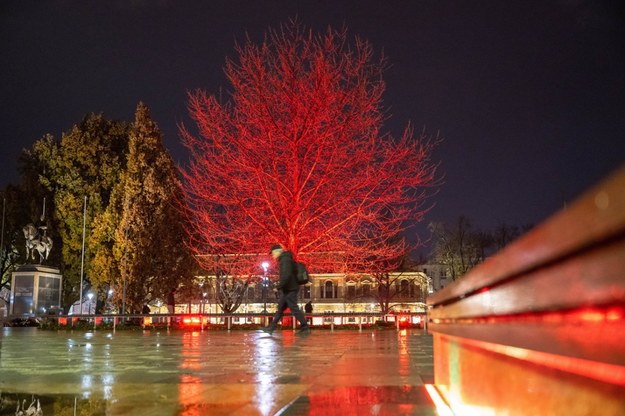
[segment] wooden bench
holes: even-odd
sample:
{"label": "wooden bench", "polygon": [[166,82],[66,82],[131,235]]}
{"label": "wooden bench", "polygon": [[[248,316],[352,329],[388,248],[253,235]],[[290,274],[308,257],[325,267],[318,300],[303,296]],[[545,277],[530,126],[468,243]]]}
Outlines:
{"label": "wooden bench", "polygon": [[625,167],[555,215],[452,284],[428,298],[430,330],[433,334],[435,386],[456,415],[625,415]]}

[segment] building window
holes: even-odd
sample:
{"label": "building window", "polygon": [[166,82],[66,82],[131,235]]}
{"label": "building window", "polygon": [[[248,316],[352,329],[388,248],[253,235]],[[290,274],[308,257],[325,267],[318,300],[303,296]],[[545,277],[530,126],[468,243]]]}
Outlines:
{"label": "building window", "polygon": [[364,297],[366,297],[370,295],[371,290],[371,286],[368,282],[363,284],[362,285],[362,293]]}
{"label": "building window", "polygon": [[309,285],[303,285],[301,288],[301,294],[302,298],[307,299],[311,299],[311,286]]}
{"label": "building window", "polygon": [[401,280],[400,285],[400,292],[402,297],[409,297],[410,295],[409,288],[409,284],[408,280]]}
{"label": "building window", "polygon": [[356,296],[356,286],[352,285],[348,285],[350,286],[347,286],[347,295],[346,293],[348,299],[354,299]]}
{"label": "building window", "polygon": [[335,287],[332,281],[326,281],[324,285],[322,286],[321,291],[321,297],[326,299],[335,298],[337,295],[335,288]]}

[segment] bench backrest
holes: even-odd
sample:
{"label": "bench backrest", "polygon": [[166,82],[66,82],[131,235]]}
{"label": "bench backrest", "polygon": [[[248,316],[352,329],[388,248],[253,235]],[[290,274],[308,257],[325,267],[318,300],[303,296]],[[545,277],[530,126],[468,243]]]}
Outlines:
{"label": "bench backrest", "polygon": [[434,337],[435,384],[457,414],[554,415],[625,415],[625,167],[583,195],[571,205],[525,235],[451,285],[429,297],[429,328]]}

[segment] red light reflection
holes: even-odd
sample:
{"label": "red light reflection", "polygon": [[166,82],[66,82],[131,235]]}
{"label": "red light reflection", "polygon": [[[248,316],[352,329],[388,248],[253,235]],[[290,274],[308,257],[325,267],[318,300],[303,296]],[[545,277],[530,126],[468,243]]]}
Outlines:
{"label": "red light reflection", "polygon": [[343,416],[370,414],[386,415],[405,414],[418,414],[425,408],[434,408],[434,404],[424,386],[416,386],[406,385],[404,386],[338,386],[329,390],[310,392],[305,403],[296,404],[293,410],[300,414],[316,415],[331,414],[339,414]]}
{"label": "red light reflection", "polygon": [[[178,386],[178,394],[179,402],[184,410],[182,411],[181,415],[188,416],[199,416],[206,414],[200,406],[198,408],[198,397],[201,397],[203,386],[199,377],[188,374],[181,374]],[[195,370],[199,369],[201,365],[200,338],[200,333],[196,331],[191,332],[185,332],[182,337],[182,348],[181,353],[182,361],[180,365],[183,369]]]}

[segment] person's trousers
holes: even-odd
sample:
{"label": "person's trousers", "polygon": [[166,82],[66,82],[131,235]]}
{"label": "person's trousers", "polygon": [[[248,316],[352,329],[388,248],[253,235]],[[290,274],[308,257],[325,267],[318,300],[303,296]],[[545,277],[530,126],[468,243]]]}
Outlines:
{"label": "person's trousers", "polygon": [[307,327],[308,325],[303,312],[299,307],[297,303],[298,294],[298,290],[294,291],[282,292],[280,297],[278,301],[277,310],[268,328],[274,329],[277,327],[278,323],[282,318],[285,310],[289,308],[294,316],[300,323],[301,327]]}

